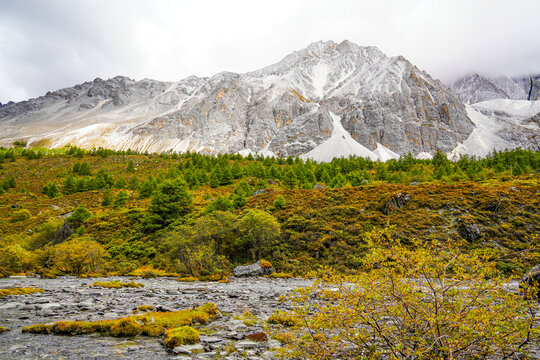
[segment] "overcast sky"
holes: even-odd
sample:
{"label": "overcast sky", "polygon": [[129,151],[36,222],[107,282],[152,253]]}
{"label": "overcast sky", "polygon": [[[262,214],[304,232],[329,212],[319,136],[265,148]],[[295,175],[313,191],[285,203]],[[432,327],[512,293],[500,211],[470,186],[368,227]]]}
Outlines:
{"label": "overcast sky", "polygon": [[42,95],[47,91],[70,86],[99,77],[106,79],[118,75],[125,75],[135,79],[179,80],[191,75],[208,76],[221,71],[247,72],[277,62],[289,53],[317,40],[333,40],[337,42],[347,39],[360,45],[375,45],[388,55],[402,55],[420,68],[446,82],[471,71],[492,75],[540,73],[540,0],[412,0],[334,1],[298,0],[248,1],[99,0],[0,0],[0,102],[17,101]]}

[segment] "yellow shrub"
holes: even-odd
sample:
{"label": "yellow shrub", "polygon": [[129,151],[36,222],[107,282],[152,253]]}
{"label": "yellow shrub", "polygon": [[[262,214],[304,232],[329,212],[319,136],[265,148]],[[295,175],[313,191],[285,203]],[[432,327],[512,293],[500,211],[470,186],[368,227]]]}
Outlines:
{"label": "yellow shrub", "polygon": [[262,259],[260,261],[260,266],[263,268],[271,268],[273,267],[271,263],[269,261]]}
{"label": "yellow shrub", "polygon": [[286,312],[279,310],[278,310],[270,316],[267,320],[267,322],[271,324],[276,324],[291,327],[299,324],[299,322],[298,318]]}
{"label": "yellow shrub", "polygon": [[12,222],[16,222],[25,221],[31,218],[32,216],[30,212],[26,209],[22,209],[13,213],[11,220]]}
{"label": "yellow shrub", "polygon": [[51,259],[56,269],[63,273],[68,274],[80,275],[85,272],[95,272],[103,265],[106,252],[102,245],[88,238],[83,238],[65,242],[53,247]]}

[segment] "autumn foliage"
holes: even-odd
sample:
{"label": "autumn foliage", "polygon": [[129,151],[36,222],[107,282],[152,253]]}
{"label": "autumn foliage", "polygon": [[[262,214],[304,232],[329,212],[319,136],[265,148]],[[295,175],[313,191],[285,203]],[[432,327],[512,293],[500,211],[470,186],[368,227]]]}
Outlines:
{"label": "autumn foliage", "polygon": [[509,358],[517,354],[527,354],[527,345],[540,337],[540,329],[535,325],[538,321],[535,301],[525,299],[520,292],[509,291],[493,262],[477,255],[463,253],[448,244],[434,243],[423,247],[419,242],[405,248],[393,235],[395,231],[391,226],[364,234],[371,249],[362,260],[362,273],[355,276],[346,276],[334,273],[329,269],[322,270],[313,286],[299,289],[288,299],[293,305],[293,311],[280,311],[269,318],[268,323],[287,325],[294,338],[284,350],[285,356],[315,359],[357,359],[361,358],[404,359],[436,359]]}

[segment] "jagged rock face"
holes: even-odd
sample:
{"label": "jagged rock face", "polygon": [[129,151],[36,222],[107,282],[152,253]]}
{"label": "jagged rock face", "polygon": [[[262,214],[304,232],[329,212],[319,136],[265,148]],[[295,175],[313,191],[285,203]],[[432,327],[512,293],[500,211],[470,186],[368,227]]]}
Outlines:
{"label": "jagged rock face", "polygon": [[375,47],[361,47],[346,41],[339,44],[330,41],[314,43],[305,49],[292,53],[277,64],[246,74],[221,73],[209,78],[190,77],[178,82],[162,82],[151,80],[134,81],[122,76],[104,81],[100,79],[50,93],[39,98],[0,107],[0,144],[8,145],[18,138],[48,146],[60,146],[69,143],[85,147],[100,146],[118,149],[135,149],[143,151],[173,151],[230,152],[249,151],[276,154],[282,156],[305,154],[331,138],[334,128],[332,113],[339,116],[344,129],[359,143],[371,151],[382,145],[398,154],[427,152],[432,154],[437,149],[449,151],[465,140],[474,128],[463,105],[448,88],[401,57],[388,57]]}
{"label": "jagged rock face", "polygon": [[470,104],[489,100],[498,99],[527,100],[540,100],[540,75],[510,78],[506,76],[503,77],[491,78],[484,77],[477,74],[470,74],[452,83],[451,87],[459,98],[465,103]]}

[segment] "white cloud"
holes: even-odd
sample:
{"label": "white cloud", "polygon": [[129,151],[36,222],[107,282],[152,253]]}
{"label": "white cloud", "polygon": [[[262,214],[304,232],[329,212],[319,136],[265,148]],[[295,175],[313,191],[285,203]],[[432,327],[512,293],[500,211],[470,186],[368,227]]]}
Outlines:
{"label": "white cloud", "polygon": [[507,74],[540,73],[540,28],[533,17],[540,12],[540,2],[533,0],[424,1],[420,0],[338,1],[323,1],[311,0],[259,2],[242,0],[189,2],[168,0],[149,1],[135,0],[49,0],[4,0],[0,14],[0,101],[21,100],[98,77],[106,78],[122,74],[137,79],[179,80],[190,75],[209,76],[221,71],[247,72],[277,62],[287,54],[318,40],[350,40],[361,45],[376,45],[389,55],[402,55],[434,76],[447,80],[471,71],[483,72],[489,75]]}

